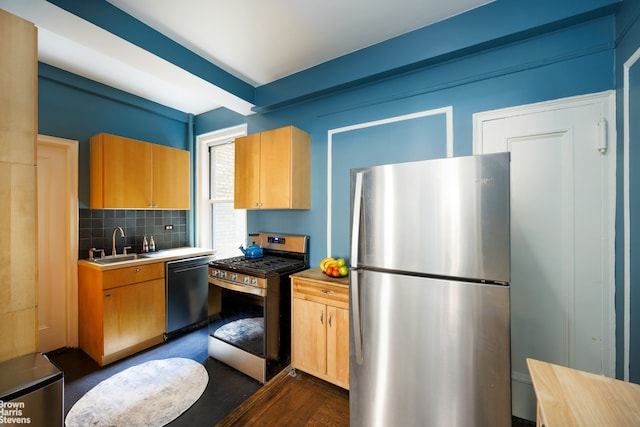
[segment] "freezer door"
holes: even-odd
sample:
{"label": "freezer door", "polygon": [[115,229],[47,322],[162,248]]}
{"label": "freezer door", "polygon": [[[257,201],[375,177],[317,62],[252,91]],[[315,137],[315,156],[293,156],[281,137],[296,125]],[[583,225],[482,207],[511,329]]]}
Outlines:
{"label": "freezer door", "polygon": [[351,308],[350,335],[350,426],[479,426],[506,427],[511,425],[509,307],[509,286],[448,281],[369,271],[353,271],[350,300]]}
{"label": "freezer door", "polygon": [[351,262],[354,267],[365,267],[503,282],[510,282],[509,153],[498,153],[485,155],[432,160],[386,165],[351,171]]}

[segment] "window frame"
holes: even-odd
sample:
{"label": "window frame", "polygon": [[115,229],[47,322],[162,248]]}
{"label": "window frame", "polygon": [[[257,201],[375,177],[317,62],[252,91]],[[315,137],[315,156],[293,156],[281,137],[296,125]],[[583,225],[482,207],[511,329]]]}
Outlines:
{"label": "window frame", "polygon": [[247,135],[247,124],[231,127],[199,135],[196,138],[196,222],[197,226],[196,231],[196,246],[203,248],[212,248],[211,233],[211,226],[209,190],[210,176],[209,153],[209,147],[234,141],[236,138]]}

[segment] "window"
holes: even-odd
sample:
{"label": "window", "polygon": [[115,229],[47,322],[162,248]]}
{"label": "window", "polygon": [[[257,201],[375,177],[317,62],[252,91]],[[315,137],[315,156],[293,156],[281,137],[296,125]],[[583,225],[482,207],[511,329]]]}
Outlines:
{"label": "window", "polygon": [[234,141],[236,137],[246,135],[246,125],[223,130],[204,135],[198,136],[196,143],[197,147],[197,164],[196,169],[197,181],[197,202],[198,206],[197,219],[197,243],[199,247],[213,248],[220,257],[228,257],[241,255],[238,247],[246,241],[247,234],[246,217],[246,210],[233,209],[234,185]]}

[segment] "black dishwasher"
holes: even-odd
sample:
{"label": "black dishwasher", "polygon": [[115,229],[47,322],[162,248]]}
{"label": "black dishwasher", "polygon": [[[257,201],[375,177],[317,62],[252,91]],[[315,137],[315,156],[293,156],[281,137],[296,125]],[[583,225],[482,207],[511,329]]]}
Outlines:
{"label": "black dishwasher", "polygon": [[165,339],[177,334],[191,326],[201,323],[206,324],[208,316],[208,263],[213,260],[215,256],[202,256],[166,262],[166,281],[166,328]]}

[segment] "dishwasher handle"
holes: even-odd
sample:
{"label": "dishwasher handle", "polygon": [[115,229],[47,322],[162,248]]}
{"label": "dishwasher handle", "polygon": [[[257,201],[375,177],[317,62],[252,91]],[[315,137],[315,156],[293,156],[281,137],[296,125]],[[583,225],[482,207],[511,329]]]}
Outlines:
{"label": "dishwasher handle", "polygon": [[207,265],[216,258],[213,256],[201,256],[197,257],[183,259],[172,261],[167,261],[166,266],[167,273],[178,273],[196,268],[199,268]]}
{"label": "dishwasher handle", "polygon": [[196,269],[200,269],[201,268],[206,267],[206,264],[199,264],[195,265],[192,265],[184,267],[169,267],[171,273],[177,274],[180,273]]}

